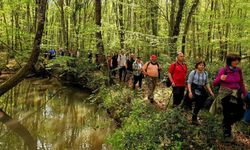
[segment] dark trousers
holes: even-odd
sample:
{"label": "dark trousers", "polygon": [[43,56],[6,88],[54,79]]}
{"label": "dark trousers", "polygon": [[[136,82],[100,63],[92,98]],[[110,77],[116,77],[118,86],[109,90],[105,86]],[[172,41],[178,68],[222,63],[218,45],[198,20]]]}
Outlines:
{"label": "dark trousers", "polygon": [[118,70],[114,70],[118,67],[112,67],[111,70],[112,68],[111,74],[114,78],[116,75],[116,71]]}
{"label": "dark trousers", "polygon": [[142,75],[136,76],[138,75],[134,75],[133,89],[135,89],[135,87],[138,81],[139,81],[139,88],[143,87],[142,86]]}
{"label": "dark trousers", "polygon": [[186,110],[192,110],[192,104],[193,100],[191,98],[190,100],[189,93],[187,90],[186,92],[183,99],[182,108],[184,108]]}
{"label": "dark trousers", "polygon": [[205,102],[207,97],[200,95],[194,95],[194,98],[193,98],[195,105],[193,111],[192,121],[193,119],[194,121],[197,120],[197,116],[199,112],[202,108],[204,104],[204,102]]}
{"label": "dark trousers", "polygon": [[[126,70],[125,66],[122,66],[119,70],[119,80],[121,81],[122,80],[122,76],[124,76],[123,79],[124,83],[125,82],[126,74]],[[125,75],[123,75],[123,74],[124,74]]]}
{"label": "dark trousers", "polygon": [[222,99],[223,113],[223,121],[222,123],[223,127],[224,135],[229,136],[231,136],[231,125],[232,125],[236,122],[241,120],[243,118],[244,112],[243,105],[243,101],[241,99],[237,99],[237,103],[233,103],[233,102],[229,100],[231,100],[231,96],[228,96]]}
{"label": "dark trousers", "polygon": [[179,103],[181,103],[184,96],[185,87],[173,87],[173,107],[175,107],[179,105],[181,104]]}

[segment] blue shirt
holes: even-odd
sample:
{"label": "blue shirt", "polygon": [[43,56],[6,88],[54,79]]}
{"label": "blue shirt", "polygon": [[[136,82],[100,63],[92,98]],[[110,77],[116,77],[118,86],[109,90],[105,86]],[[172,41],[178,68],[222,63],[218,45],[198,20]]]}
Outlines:
{"label": "blue shirt", "polygon": [[188,78],[188,79],[187,83],[190,84],[194,83],[195,84],[199,85],[203,85],[203,86],[207,84],[208,84],[208,73],[205,71],[201,72],[195,71],[197,70],[192,70],[189,75]]}

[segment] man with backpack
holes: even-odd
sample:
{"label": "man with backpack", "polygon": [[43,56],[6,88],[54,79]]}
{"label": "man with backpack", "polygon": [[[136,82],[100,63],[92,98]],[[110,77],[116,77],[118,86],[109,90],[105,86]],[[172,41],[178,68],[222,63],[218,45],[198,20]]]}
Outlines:
{"label": "man with backpack", "polygon": [[161,67],[157,61],[157,57],[154,53],[152,56],[151,54],[150,61],[148,61],[148,62],[144,64],[142,69],[143,73],[145,76],[147,81],[148,91],[148,99],[152,104],[154,101],[154,91],[156,87],[158,80],[161,69]]}
{"label": "man with backpack", "polygon": [[178,52],[177,55],[176,62],[172,63],[168,71],[168,76],[171,82],[171,83],[173,90],[173,107],[177,107],[181,102],[184,96],[185,86],[186,77],[187,73],[187,66],[184,62],[184,54],[182,52]]}
{"label": "man with backpack", "polygon": [[51,48],[49,51],[49,60],[54,59],[56,57],[56,53],[55,49]]}

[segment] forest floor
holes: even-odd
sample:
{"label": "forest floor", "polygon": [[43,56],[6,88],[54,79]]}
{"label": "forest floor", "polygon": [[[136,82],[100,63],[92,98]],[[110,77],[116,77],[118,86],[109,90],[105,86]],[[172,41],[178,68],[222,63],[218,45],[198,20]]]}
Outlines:
{"label": "forest floor", "polygon": [[[250,135],[245,134],[238,129],[236,128],[238,128],[235,124],[233,127],[233,136],[232,141],[228,142],[227,140],[227,142],[219,140],[215,143],[218,150],[249,150],[250,148]],[[156,88],[154,96],[155,101],[154,105],[160,110],[169,109],[175,109],[173,108],[172,107],[172,90],[171,88],[167,88],[163,83],[159,83],[157,87]],[[144,81],[143,80],[142,89],[138,89],[138,87],[136,87],[136,90],[138,93],[143,95],[145,103],[147,103],[152,105],[147,99],[147,94],[146,96],[147,90],[146,82]],[[115,83],[120,84],[125,84],[125,87],[131,88],[132,90],[132,83],[131,79],[128,83],[120,83],[116,77],[115,82]],[[192,112],[190,111],[184,112],[182,111],[187,118],[191,125],[191,117]],[[202,124],[202,119],[199,118],[199,123]],[[250,125],[248,125],[248,128],[250,128]]]}

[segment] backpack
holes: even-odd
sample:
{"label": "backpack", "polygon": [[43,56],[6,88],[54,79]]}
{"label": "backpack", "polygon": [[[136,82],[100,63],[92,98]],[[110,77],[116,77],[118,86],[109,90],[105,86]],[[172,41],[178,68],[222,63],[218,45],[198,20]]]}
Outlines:
{"label": "backpack", "polygon": [[[173,84],[172,83],[167,75],[166,82],[166,86],[169,87]],[[176,68],[176,63],[174,63],[174,65],[173,74],[170,75],[173,75]],[[186,64],[184,64],[186,67],[187,68]]]}
{"label": "backpack", "polygon": [[[194,80],[194,76],[196,75],[197,71],[195,70],[192,80],[192,83],[190,84],[192,84]],[[207,79],[207,72],[205,70],[204,72],[206,76]]]}

